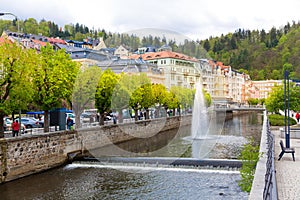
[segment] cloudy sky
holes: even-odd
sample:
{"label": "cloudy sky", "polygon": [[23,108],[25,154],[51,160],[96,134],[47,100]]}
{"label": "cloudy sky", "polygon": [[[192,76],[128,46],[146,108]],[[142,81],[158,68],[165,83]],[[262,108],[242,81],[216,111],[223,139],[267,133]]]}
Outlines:
{"label": "cloudy sky", "polygon": [[[23,20],[27,19],[32,17],[39,21],[44,18],[48,21],[52,21],[61,26],[72,23],[73,24],[79,23],[95,29],[104,29],[108,31],[122,33],[143,29],[147,30],[152,29],[167,30],[174,31],[188,38],[194,39],[205,39],[211,36],[219,36],[223,33],[233,32],[239,28],[254,30],[255,29],[268,31],[273,27],[279,28],[294,21],[298,22],[300,19],[300,0],[287,0],[283,1],[275,0],[254,0],[250,1],[232,0],[131,0],[30,0],[0,0],[0,12],[9,12],[14,14]],[[2,19],[11,19],[13,16],[1,16]]]}

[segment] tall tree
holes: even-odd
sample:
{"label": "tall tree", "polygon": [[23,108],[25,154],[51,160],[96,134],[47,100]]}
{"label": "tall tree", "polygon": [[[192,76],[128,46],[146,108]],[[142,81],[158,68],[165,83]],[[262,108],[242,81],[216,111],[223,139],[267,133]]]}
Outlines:
{"label": "tall tree", "polygon": [[95,95],[98,83],[102,72],[101,68],[100,68],[96,66],[93,66],[79,71],[78,75],[75,82],[73,91],[72,96],[72,108],[75,114],[76,127],[78,128],[81,126],[80,123],[80,116],[83,112],[86,107],[87,109],[87,106],[94,106],[95,104]]}
{"label": "tall tree", "polygon": [[0,45],[0,109],[0,137],[4,137],[3,121],[3,117],[8,114],[10,114],[14,111],[18,111],[21,109],[27,109],[27,104],[31,101],[33,93],[32,80],[31,74],[33,66],[33,62],[36,58],[36,53],[31,50],[27,50],[23,49],[15,43],[13,44],[7,41]]}
{"label": "tall tree", "polygon": [[25,19],[24,26],[24,32],[27,33],[34,34],[38,34],[38,23],[34,18],[30,18],[26,20]]}
{"label": "tall tree", "polygon": [[117,75],[109,68],[103,72],[100,77],[97,87],[95,95],[95,105],[98,110],[100,114],[100,125],[104,125],[104,121],[106,114],[110,112],[111,110],[111,105],[113,92],[115,87],[119,80],[119,75]]}
{"label": "tall tree", "polygon": [[71,102],[73,88],[75,81],[79,68],[78,64],[71,60],[70,56],[63,51],[65,50],[54,51],[50,44],[45,47],[41,48],[40,57],[33,74],[34,79],[33,80],[35,87],[36,92],[34,97],[34,101],[37,106],[44,110],[44,122],[45,124],[44,129],[45,133],[49,131],[49,126],[48,115],[50,110],[57,108],[62,107],[63,103],[68,104],[65,102]]}

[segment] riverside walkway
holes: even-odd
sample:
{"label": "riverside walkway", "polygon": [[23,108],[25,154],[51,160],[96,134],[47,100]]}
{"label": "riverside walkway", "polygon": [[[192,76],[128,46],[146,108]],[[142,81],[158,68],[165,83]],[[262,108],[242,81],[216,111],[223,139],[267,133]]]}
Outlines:
{"label": "riverside walkway", "polygon": [[300,199],[300,182],[299,184],[300,178],[300,139],[296,139],[292,138],[290,140],[290,147],[295,148],[295,163],[293,160],[291,154],[284,154],[280,161],[278,161],[279,155],[281,151],[281,148],[279,144],[280,140],[284,140],[283,141],[285,145],[285,138],[280,137],[280,132],[279,128],[271,130],[275,137],[275,164],[276,176],[277,190],[278,200],[295,200]]}

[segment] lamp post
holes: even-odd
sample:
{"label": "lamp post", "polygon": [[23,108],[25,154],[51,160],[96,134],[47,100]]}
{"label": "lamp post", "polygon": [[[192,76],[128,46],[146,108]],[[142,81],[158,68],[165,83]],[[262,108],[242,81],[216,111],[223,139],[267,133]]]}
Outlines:
{"label": "lamp post", "polygon": [[4,13],[0,13],[0,16],[9,15],[14,16],[15,17],[17,21],[17,25],[18,33],[18,35],[20,31],[19,30],[19,20],[17,16],[12,13],[6,12],[2,12]]}
{"label": "lamp post", "polygon": [[285,131],[286,147],[289,148],[290,148],[290,103],[289,80],[289,73],[290,72],[286,71],[284,73],[284,96],[285,102],[284,100],[285,110]]}

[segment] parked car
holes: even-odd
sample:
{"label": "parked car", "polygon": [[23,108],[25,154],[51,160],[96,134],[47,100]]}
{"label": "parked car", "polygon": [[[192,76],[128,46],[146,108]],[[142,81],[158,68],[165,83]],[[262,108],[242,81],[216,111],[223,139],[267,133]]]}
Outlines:
{"label": "parked car", "polygon": [[82,113],[80,116],[80,121],[83,123],[89,123],[91,120],[92,114],[90,113]]}
{"label": "parked car", "polygon": [[38,128],[42,127],[39,122],[39,121],[34,118],[30,118],[22,117],[21,119],[21,123],[25,125],[26,128]]}
{"label": "parked car", "polygon": [[4,127],[4,131],[10,131],[11,129],[12,122],[11,121],[8,117],[6,117],[3,119],[4,125],[3,123]]}

